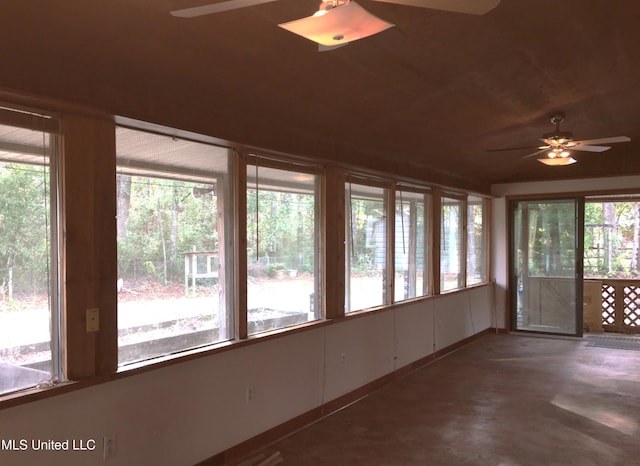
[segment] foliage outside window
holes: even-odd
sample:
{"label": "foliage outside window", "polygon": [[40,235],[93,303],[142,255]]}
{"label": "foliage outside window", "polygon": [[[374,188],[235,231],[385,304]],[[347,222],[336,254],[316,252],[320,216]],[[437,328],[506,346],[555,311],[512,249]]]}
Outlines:
{"label": "foliage outside window", "polygon": [[117,181],[118,303],[119,364],[124,364],[144,360],[230,339],[234,333],[227,309],[224,264],[221,260],[224,255],[225,198],[228,160],[227,150],[206,144],[124,128],[117,128],[116,138],[118,172]]}
{"label": "foliage outside window", "polygon": [[589,278],[623,278],[636,279],[640,274],[640,199],[621,196],[618,199],[614,198],[586,200],[585,206],[584,277]]}
{"label": "foliage outside window", "polygon": [[346,251],[347,271],[345,304],[346,312],[360,310],[382,305],[388,302],[386,294],[387,254],[387,212],[385,198],[388,191],[384,188],[352,183],[346,183],[346,190]]}
{"label": "foliage outside window", "polygon": [[425,225],[427,216],[428,194],[409,191],[397,190],[395,196],[395,235],[394,258],[395,275],[394,286],[394,298],[395,302],[426,295],[428,294],[428,260],[426,235],[428,230]]}
{"label": "foliage outside window", "polygon": [[467,260],[466,275],[467,285],[477,284],[486,281],[486,215],[483,198],[475,196],[469,196],[467,200]]}
{"label": "foliage outside window", "polygon": [[322,315],[319,287],[318,261],[319,253],[319,232],[318,177],[312,173],[284,170],[257,165],[247,165],[247,322],[249,335],[320,319]]}
{"label": "foliage outside window", "polygon": [[440,287],[441,291],[447,291],[463,287],[462,258],[463,216],[463,200],[442,195],[441,213],[441,235],[440,240],[441,244],[440,259]]}
{"label": "foliage outside window", "polygon": [[0,125],[0,394],[28,388],[58,377],[58,314],[56,257],[57,243],[55,204],[55,140],[55,135],[12,126]]}
{"label": "foliage outside window", "polygon": [[[518,256],[516,263],[528,262],[520,267],[526,269],[528,277],[573,277],[575,273],[575,206],[571,203],[551,200],[545,203],[539,202],[532,203],[520,202],[515,212],[515,221],[528,226],[528,244],[523,244],[522,232],[514,231],[514,240],[518,246]],[[521,257],[523,250],[528,251],[527,257]]]}

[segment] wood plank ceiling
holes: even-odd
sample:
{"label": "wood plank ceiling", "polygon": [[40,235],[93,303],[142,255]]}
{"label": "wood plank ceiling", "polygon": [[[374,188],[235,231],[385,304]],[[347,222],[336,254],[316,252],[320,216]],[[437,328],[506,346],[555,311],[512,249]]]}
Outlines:
{"label": "wood plank ceiling", "polygon": [[[0,26],[1,87],[93,105],[114,114],[146,120],[284,152],[355,163],[454,186],[487,192],[489,184],[502,182],[640,174],[640,5],[634,0],[539,0],[533,1],[505,0],[486,16],[465,15],[361,0],[360,5],[396,26],[384,32],[330,52],[319,53],[315,44],[277,27],[278,23],[309,15],[317,9],[318,0],[287,0],[191,19],[173,18],[168,11],[209,2],[205,0],[112,0],[108,2],[23,0],[4,4]],[[546,167],[532,158],[521,158],[530,151],[486,152],[493,148],[536,145],[542,134],[554,130],[547,116],[558,109],[567,113],[562,129],[573,132],[578,140],[623,135],[633,139],[601,154],[576,153],[579,163],[565,167]]]}

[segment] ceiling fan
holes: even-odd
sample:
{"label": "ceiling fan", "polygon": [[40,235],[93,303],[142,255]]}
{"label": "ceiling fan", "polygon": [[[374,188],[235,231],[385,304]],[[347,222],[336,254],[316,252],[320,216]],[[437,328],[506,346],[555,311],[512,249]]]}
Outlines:
{"label": "ceiling fan", "polygon": [[[383,31],[394,26],[370,13],[353,0],[323,0],[317,12],[311,16],[279,24],[280,27],[302,36],[319,44],[319,51],[332,50],[356,40],[364,38]],[[495,8],[501,0],[375,0],[383,2],[416,7],[479,15],[483,15]],[[272,2],[278,0],[226,0],[221,2],[171,11],[172,16],[184,18],[190,18]]]}
{"label": "ceiling fan", "polygon": [[603,152],[609,150],[611,146],[604,146],[598,144],[607,144],[628,142],[632,139],[626,136],[619,136],[595,139],[583,140],[574,140],[572,132],[560,131],[560,124],[564,119],[564,112],[558,112],[550,115],[550,122],[556,126],[554,132],[544,134],[540,140],[544,142],[544,145],[527,147],[520,147],[493,149],[488,151],[505,151],[523,149],[539,149],[536,151],[524,156],[524,158],[535,156],[546,152],[545,156],[537,159],[538,161],[547,165],[556,166],[568,165],[578,162],[571,155],[571,150],[591,152]]}

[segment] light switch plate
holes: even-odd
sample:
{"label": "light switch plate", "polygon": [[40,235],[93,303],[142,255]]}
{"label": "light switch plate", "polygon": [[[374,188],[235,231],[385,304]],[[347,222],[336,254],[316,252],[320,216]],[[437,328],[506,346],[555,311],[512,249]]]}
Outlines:
{"label": "light switch plate", "polygon": [[91,332],[95,332],[99,331],[99,309],[97,308],[86,309],[86,331],[87,333]]}

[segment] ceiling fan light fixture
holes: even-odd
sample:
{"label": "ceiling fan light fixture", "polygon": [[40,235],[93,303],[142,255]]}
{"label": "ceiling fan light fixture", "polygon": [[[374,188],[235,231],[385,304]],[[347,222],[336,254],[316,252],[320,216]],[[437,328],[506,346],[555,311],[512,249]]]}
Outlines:
{"label": "ceiling fan light fixture", "polygon": [[[626,136],[616,136],[594,139],[574,140],[572,132],[560,132],[560,123],[564,118],[564,113],[560,112],[551,115],[551,123],[555,125],[555,132],[544,134],[540,140],[546,144],[537,146],[537,151],[523,156],[523,158],[533,157],[545,152],[547,156],[536,159],[547,165],[555,166],[570,165],[577,161],[571,157],[571,151],[580,151],[596,153],[607,151],[612,147],[599,144],[604,144],[628,142],[632,139]],[[531,147],[517,147],[497,149],[490,149],[489,152],[526,149],[532,149],[536,146]]]}
{"label": "ceiling fan light fixture", "polygon": [[553,166],[560,166],[569,165],[577,162],[577,160],[572,157],[561,157],[545,158],[547,157],[536,159],[540,162],[546,165]]}
{"label": "ceiling fan light fixture", "polygon": [[547,154],[549,158],[565,158],[570,156],[570,152],[562,147],[556,147],[547,153],[549,154]]}
{"label": "ceiling fan light fixture", "polygon": [[326,10],[322,8],[312,16],[280,24],[282,28],[325,46],[332,46],[358,40],[376,34],[394,26],[394,25],[383,20],[368,12],[354,1],[349,2]]}

